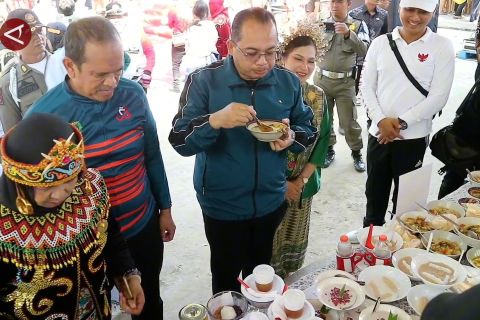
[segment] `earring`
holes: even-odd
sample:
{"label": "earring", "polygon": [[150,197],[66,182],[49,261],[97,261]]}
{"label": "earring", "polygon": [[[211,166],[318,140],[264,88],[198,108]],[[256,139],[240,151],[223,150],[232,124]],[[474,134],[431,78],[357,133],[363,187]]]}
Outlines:
{"label": "earring", "polygon": [[28,215],[32,215],[33,213],[33,207],[31,203],[27,200],[24,194],[22,189],[16,184],[17,197],[16,198],[16,205],[18,210],[21,214]]}

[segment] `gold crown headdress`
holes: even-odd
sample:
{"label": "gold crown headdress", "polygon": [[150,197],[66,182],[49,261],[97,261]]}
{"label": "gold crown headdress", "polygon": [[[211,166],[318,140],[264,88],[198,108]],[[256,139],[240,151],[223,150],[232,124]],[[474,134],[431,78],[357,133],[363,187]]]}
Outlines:
{"label": "gold crown headdress", "polygon": [[[84,166],[84,146],[82,134],[74,125],[71,125],[73,132],[68,139],[54,140],[54,145],[47,155],[42,153],[43,158],[38,164],[29,164],[18,162],[9,157],[6,151],[6,147],[9,135],[8,132],[1,142],[2,165],[4,173],[10,180],[23,185],[34,187],[47,187],[58,186],[71,180],[78,175]],[[78,138],[79,143],[71,142],[74,135]]]}
{"label": "gold crown headdress", "polygon": [[300,36],[305,36],[310,37],[314,41],[316,48],[316,55],[317,59],[324,55],[326,51],[326,46],[328,45],[328,41],[326,39],[324,29],[320,26],[319,22],[314,19],[306,18],[299,21],[296,24],[286,28],[289,32],[284,32],[282,35],[283,40],[280,45],[280,53],[283,54],[286,48],[291,41],[296,38]]}

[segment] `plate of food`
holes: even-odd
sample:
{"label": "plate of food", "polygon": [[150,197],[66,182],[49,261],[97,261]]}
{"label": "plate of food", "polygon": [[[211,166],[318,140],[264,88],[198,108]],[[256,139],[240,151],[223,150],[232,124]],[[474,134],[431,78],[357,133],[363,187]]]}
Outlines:
{"label": "plate of food", "polygon": [[427,253],[418,255],[413,258],[411,264],[412,270],[417,277],[418,277],[426,284],[445,289],[450,287],[458,283],[465,281],[467,274],[466,270],[461,265],[458,261],[444,255],[431,253]]}
{"label": "plate of food", "polygon": [[455,231],[458,236],[468,245],[472,247],[480,247],[480,218],[474,217],[466,217],[456,220],[460,227],[455,227]]}
{"label": "plate of food", "polygon": [[400,223],[408,230],[415,233],[424,233],[435,229],[431,224],[429,220],[430,218],[428,213],[419,211],[412,211],[410,212],[406,212],[400,215],[397,215],[397,220],[400,220]]}
{"label": "plate of food", "polygon": [[480,217],[480,203],[467,203],[465,204],[466,210],[466,217]]}
{"label": "plate of food", "polygon": [[[394,231],[380,226],[374,226],[372,233],[372,241],[374,245],[378,242],[380,235],[385,234],[387,237],[387,244],[390,250],[390,251],[394,252],[402,248],[404,243],[401,235]],[[368,236],[369,227],[367,227],[362,229],[357,233],[357,237],[360,244],[362,248],[368,251],[372,251],[365,247],[366,240]]]}
{"label": "plate of food", "polygon": [[365,269],[358,275],[358,280],[365,282],[364,290],[367,296],[375,300],[380,297],[383,302],[387,303],[396,301],[405,298],[411,286],[411,282],[407,275],[401,271],[393,267],[380,265],[375,265]]}
{"label": "plate of food", "polygon": [[473,197],[479,199],[480,199],[480,187],[473,187],[469,189],[468,188],[468,193]]}
{"label": "plate of food", "polygon": [[421,239],[423,246],[427,247],[430,235],[433,234],[431,247],[430,249],[432,252],[448,256],[452,258],[458,258],[462,252],[467,250],[467,244],[457,235],[453,233],[445,231],[438,230],[434,230],[423,234]]}
{"label": "plate of food", "polygon": [[451,201],[443,200],[434,200],[436,201],[432,201],[427,204],[426,209],[428,209],[429,213],[433,215],[446,214],[452,214],[456,216],[458,218],[464,217],[465,215],[465,211],[464,207],[455,202]]}
{"label": "plate of food", "polygon": [[367,307],[361,312],[359,316],[359,320],[411,320],[411,317],[403,310],[395,306],[390,305],[386,304],[379,304],[373,313],[374,306]]}
{"label": "plate of food", "polygon": [[469,197],[463,197],[465,198],[460,198],[458,201],[459,204],[465,207],[467,207],[468,204],[479,204],[480,202],[480,200],[478,199],[473,198]]}
{"label": "plate of food", "polygon": [[393,254],[392,258],[392,262],[393,266],[401,271],[407,275],[411,279],[417,281],[421,281],[421,279],[415,276],[411,268],[411,262],[414,256],[425,253],[427,252],[423,249],[415,248],[405,248],[399,250]]}
{"label": "plate of food", "polygon": [[468,261],[473,267],[478,268],[480,269],[480,248],[472,248],[467,252],[466,257]]}
{"label": "plate of food", "polygon": [[480,185],[480,170],[475,170],[477,171],[471,171],[469,172],[471,173],[467,174],[467,178],[471,183],[475,184]]}
{"label": "plate of food", "polygon": [[423,284],[412,287],[407,294],[407,301],[410,306],[415,312],[417,315],[421,315],[421,314],[428,303],[434,298],[440,294],[445,293],[445,289],[431,286],[426,284]]}
{"label": "plate of food", "polygon": [[328,278],[321,281],[317,284],[316,290],[317,296],[321,303],[329,308],[336,310],[350,310],[359,307],[365,300],[365,294],[360,285],[356,282],[350,279],[341,277],[334,277],[332,278]]}
{"label": "plate of food", "polygon": [[283,134],[287,133],[288,127],[286,124],[280,121],[272,120],[260,120],[262,124],[264,124],[271,129],[271,131],[267,131],[256,122],[250,122],[246,127],[251,133],[254,136],[260,141],[265,142],[272,142],[282,137]]}

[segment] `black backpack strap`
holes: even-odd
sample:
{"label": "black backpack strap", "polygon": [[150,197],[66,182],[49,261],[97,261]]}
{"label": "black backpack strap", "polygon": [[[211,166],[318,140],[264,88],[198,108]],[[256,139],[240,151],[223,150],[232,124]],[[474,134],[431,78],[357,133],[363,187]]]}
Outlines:
{"label": "black backpack strap", "polygon": [[429,92],[423,88],[420,84],[413,76],[408,69],[397,47],[395,42],[392,37],[392,33],[387,33],[387,37],[389,41],[390,46],[395,55],[396,58],[405,74],[412,84],[417,88],[420,93],[426,97],[428,96]]}

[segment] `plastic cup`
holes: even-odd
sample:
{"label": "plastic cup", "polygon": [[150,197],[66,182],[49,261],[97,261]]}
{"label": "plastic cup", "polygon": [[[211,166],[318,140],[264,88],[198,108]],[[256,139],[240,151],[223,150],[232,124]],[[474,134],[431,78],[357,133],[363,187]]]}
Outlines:
{"label": "plastic cup", "polygon": [[274,269],[269,265],[263,264],[255,267],[253,271],[253,275],[254,277],[256,286],[258,290],[264,292],[268,292],[272,290],[274,277],[275,273]]}
{"label": "plastic cup", "polygon": [[300,290],[296,289],[289,289],[283,294],[284,302],[284,306],[287,317],[295,319],[302,317],[303,310],[305,303],[306,298],[304,293]]}

